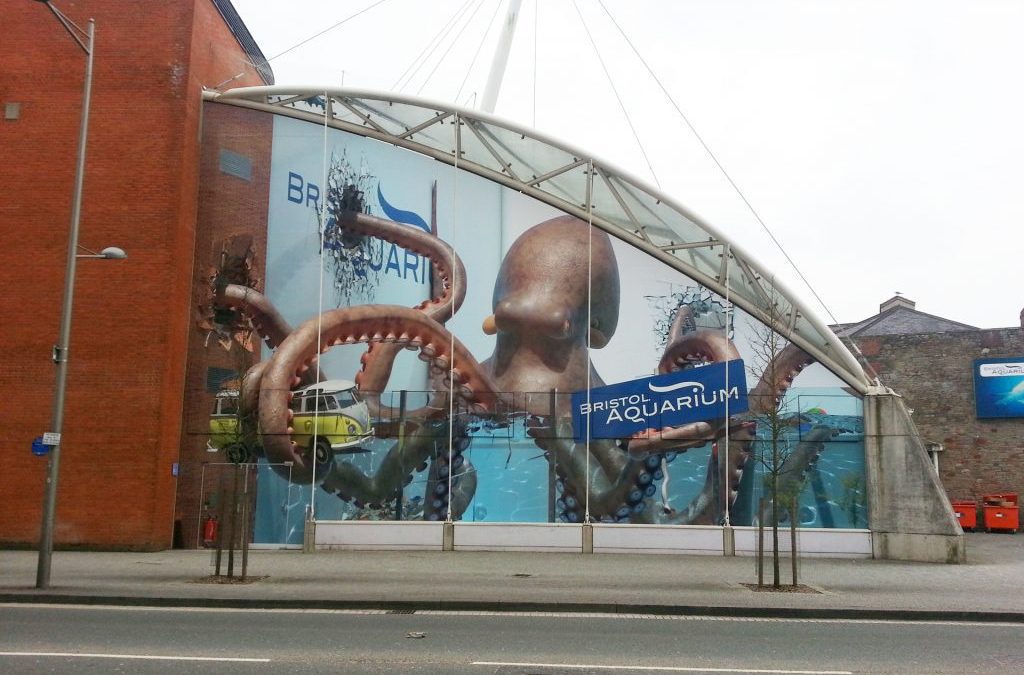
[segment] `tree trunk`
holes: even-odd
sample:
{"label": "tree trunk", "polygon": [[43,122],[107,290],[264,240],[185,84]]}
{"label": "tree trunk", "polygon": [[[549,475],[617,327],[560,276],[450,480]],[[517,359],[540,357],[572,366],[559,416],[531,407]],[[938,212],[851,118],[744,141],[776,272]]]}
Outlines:
{"label": "tree trunk", "polygon": [[228,578],[233,578],[234,574],[234,551],[236,536],[237,515],[239,506],[238,491],[239,466],[236,464],[232,464],[232,478],[231,507],[228,532],[228,553],[227,574]]}
{"label": "tree trunk", "polygon": [[766,501],[763,496],[759,498],[758,523],[758,538],[757,557],[758,579],[758,588],[763,587],[764,583],[764,525],[766,509]]}
{"label": "tree trunk", "polygon": [[778,439],[773,437],[772,442],[772,464],[773,470],[771,476],[771,490],[772,494],[771,513],[772,533],[773,549],[772,553],[773,567],[773,587],[777,589],[781,587],[780,572],[779,529],[778,505],[777,504],[779,496],[778,493]]}
{"label": "tree trunk", "polygon": [[797,554],[797,537],[796,539],[797,530],[798,496],[793,496],[790,508],[790,526],[791,548],[792,583],[794,587],[798,585]]}

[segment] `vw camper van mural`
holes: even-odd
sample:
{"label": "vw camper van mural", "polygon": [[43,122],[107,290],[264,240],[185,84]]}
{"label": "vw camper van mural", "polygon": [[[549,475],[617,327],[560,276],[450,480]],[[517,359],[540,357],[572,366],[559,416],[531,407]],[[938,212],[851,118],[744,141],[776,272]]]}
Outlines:
{"label": "vw camper van mural", "polygon": [[[374,433],[367,405],[360,398],[352,381],[336,379],[324,381],[307,386],[294,392],[291,404],[294,432],[291,439],[300,447],[308,448],[316,453],[318,463],[326,462],[332,454],[364,452],[363,444],[371,439]],[[228,389],[218,393],[210,419],[208,445],[211,449],[228,451],[230,456],[241,444],[241,433],[239,425],[238,389]]]}

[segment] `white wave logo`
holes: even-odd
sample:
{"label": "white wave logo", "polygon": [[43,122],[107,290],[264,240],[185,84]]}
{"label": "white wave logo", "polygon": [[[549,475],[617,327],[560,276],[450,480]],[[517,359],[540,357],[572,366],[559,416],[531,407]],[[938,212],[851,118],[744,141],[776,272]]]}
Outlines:
{"label": "white wave logo", "polygon": [[996,377],[1017,376],[1024,375],[1024,362],[1016,362],[1014,363],[980,364],[979,368],[979,373],[981,377]]}
{"label": "white wave logo", "polygon": [[663,386],[659,386],[652,383],[648,383],[649,388],[652,392],[659,393],[666,393],[688,387],[697,387],[700,391],[704,391],[705,385],[702,383],[693,381],[689,381]]}

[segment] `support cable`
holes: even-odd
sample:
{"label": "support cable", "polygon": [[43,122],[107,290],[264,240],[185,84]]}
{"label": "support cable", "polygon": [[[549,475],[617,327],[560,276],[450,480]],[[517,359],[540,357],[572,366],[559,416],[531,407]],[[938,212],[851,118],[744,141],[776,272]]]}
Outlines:
{"label": "support cable", "polygon": [[[317,326],[317,354],[314,364],[315,370],[315,384],[320,385],[321,368],[320,357],[322,353],[322,334],[324,271],[324,256],[326,232],[326,205],[329,192],[327,151],[328,145],[328,119],[331,115],[329,94],[325,90],[325,109],[322,145],[322,174],[321,183],[323,190],[320,195],[319,221],[320,239]],[[319,433],[321,389],[317,386],[314,390],[314,410],[313,431],[310,449],[310,459],[312,467],[312,475],[309,512],[311,520],[315,520],[315,512],[317,453],[320,441]]]}
{"label": "support cable", "polygon": [[[593,231],[592,206],[592,195],[594,168],[592,159],[587,162],[587,180],[586,199],[588,234],[587,263],[587,311],[586,334],[588,361],[592,346],[592,288],[593,284],[592,273]],[[584,523],[591,523],[590,502],[590,488],[592,484],[590,467],[591,421],[592,415],[588,413],[586,417],[586,480],[585,484],[586,488]],[[592,385],[591,378],[592,367],[588,365],[586,372],[587,409],[591,410]]]}
{"label": "support cable", "polygon": [[272,57],[265,59],[268,63],[288,53],[329,32],[353,19],[386,2],[388,0],[380,0],[367,7],[345,18],[309,37],[302,40]]}
{"label": "support cable", "polygon": [[416,92],[417,97],[421,93],[437,70],[451,51],[455,46],[466,29],[472,22],[476,14],[483,5],[484,0],[477,0],[477,3],[469,17],[456,34],[448,47],[438,60],[419,88]]}
{"label": "support cable", "polygon": [[533,52],[532,104],[532,127],[536,129],[537,93],[538,43],[539,9],[540,9],[540,0],[535,0],[534,5],[535,9],[534,14],[534,29]]}
{"label": "support cable", "polygon": [[621,97],[602,56],[577,4],[577,0],[573,0],[573,5],[587,36],[593,50],[612,89],[617,101],[651,174],[658,188],[662,188],[659,180],[627,109]]}
{"label": "support cable", "polygon": [[[453,460],[454,454],[453,449],[455,420],[454,416],[455,382],[454,378],[455,362],[455,339],[454,330],[449,328],[450,339],[449,378],[449,390],[448,469],[447,490],[448,506],[446,510],[446,523],[454,523],[452,511],[454,496],[452,492],[454,471]],[[451,268],[452,272],[451,289],[456,289],[460,281],[457,277],[458,266],[455,257],[456,227],[458,219],[458,199],[459,165],[461,153],[461,115],[456,112],[454,116],[454,148],[455,152],[453,169],[452,212],[452,220],[451,239],[453,243]],[[455,307],[453,303],[449,319],[454,319]]]}
{"label": "support cable", "polygon": [[402,74],[390,88],[394,91],[400,91],[407,86],[419,71],[430,58],[451,30],[474,0],[466,0],[452,15],[449,19],[431,39],[419,54],[413,60]]}
{"label": "support cable", "polygon": [[[675,100],[616,20],[602,0],[596,0],[628,45],[674,108],[677,113],[753,216],[769,237],[835,325],[840,325],[839,321],[805,276],[728,172],[693,125]],[[876,384],[880,384],[878,374],[850,336],[846,336],[846,340],[851,346],[866,368]],[[843,336],[837,335],[841,341]]]}
{"label": "support cable", "polygon": [[487,28],[484,32],[479,43],[467,68],[466,73],[454,98],[457,103],[470,76],[473,67],[476,63],[483,46],[494,25],[497,16],[501,8],[501,2],[495,4],[495,9],[489,22]]}
{"label": "support cable", "polygon": [[[726,394],[725,399],[725,434],[724,455],[722,459],[724,470],[719,471],[718,481],[724,476],[724,527],[730,527],[732,488],[731,490],[732,474],[731,466],[729,462],[730,438],[731,423],[729,407],[730,398],[729,373],[729,362],[726,362],[725,381]],[[731,341],[733,337],[733,313],[730,294],[730,268],[731,246],[727,243],[723,250],[725,270],[725,286],[726,338]]]}

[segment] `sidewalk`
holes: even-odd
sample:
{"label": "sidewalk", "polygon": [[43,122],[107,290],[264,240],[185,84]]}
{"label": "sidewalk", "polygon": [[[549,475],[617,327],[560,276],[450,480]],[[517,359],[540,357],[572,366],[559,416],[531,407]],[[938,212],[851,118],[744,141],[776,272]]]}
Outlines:
{"label": "sidewalk", "polygon": [[[821,593],[756,593],[740,584],[756,582],[754,559],[705,556],[466,552],[349,552],[251,551],[248,574],[265,578],[245,585],[208,584],[195,581],[213,573],[210,551],[171,551],[152,553],[55,552],[52,569],[52,588],[44,592],[34,589],[37,554],[33,551],[0,551],[0,602],[59,602],[63,603],[285,608],[366,608],[404,610],[572,611],[683,614],[1010,621],[1024,623],[1024,535],[968,533],[968,564],[952,565],[866,560],[802,559],[799,580]],[[789,580],[789,559],[783,559],[783,583]]]}

